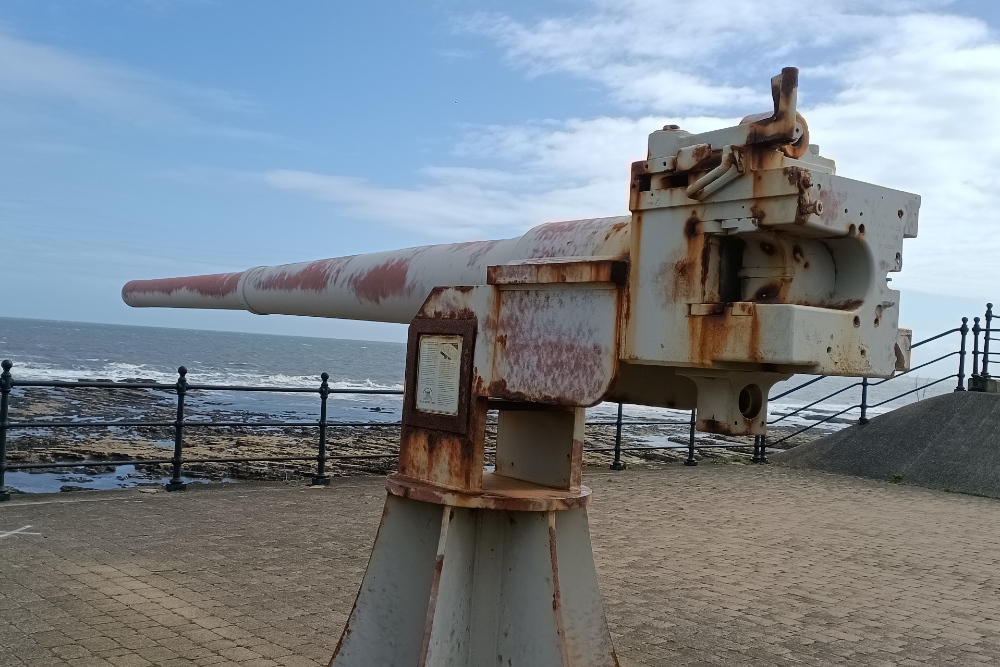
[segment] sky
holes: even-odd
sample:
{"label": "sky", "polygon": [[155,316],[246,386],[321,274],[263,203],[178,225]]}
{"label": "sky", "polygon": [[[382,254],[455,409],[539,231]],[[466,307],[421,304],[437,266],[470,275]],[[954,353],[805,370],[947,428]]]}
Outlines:
{"label": "sky", "polygon": [[768,80],[784,66],[800,67],[799,106],[822,153],[838,161],[838,174],[922,195],[919,237],[905,244],[903,273],[893,275],[893,286],[903,291],[903,320],[931,334],[1000,295],[1000,184],[993,168],[1000,168],[1000,2],[933,0],[586,0],[381,2],[236,0],[0,0],[0,316],[403,341],[405,326],[223,312],[127,308],[119,291],[129,279],[212,273],[425,244],[516,236],[544,221],[626,214],[629,164],[645,157],[647,134],[668,122],[696,132],[735,124],[741,116],[770,108]]}

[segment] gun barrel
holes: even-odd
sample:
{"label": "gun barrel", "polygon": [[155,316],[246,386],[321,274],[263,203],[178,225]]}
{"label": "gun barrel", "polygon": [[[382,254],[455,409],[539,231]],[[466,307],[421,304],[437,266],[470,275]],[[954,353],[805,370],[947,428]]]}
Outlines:
{"label": "gun barrel", "polygon": [[129,306],[246,310],[259,314],[284,314],[405,323],[410,322],[434,286],[486,285],[487,267],[522,260],[559,257],[605,257],[628,258],[630,216],[549,223],[537,226],[518,238],[426,246],[283,265],[258,267],[240,272],[127,282],[121,296]]}

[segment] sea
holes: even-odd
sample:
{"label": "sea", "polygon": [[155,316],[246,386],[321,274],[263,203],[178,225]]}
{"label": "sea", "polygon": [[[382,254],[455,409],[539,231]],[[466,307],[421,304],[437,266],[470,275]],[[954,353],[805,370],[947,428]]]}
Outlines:
{"label": "sea", "polygon": [[[190,384],[318,388],[322,371],[330,374],[329,387],[341,391],[373,389],[403,390],[405,344],[397,343],[291,336],[11,318],[0,318],[0,358],[13,361],[12,376],[18,380],[91,380],[176,382],[178,366],[185,366]],[[771,399],[768,418],[794,430],[827,418],[821,429],[830,432],[857,422],[860,391],[857,378],[825,378],[785,397]],[[196,420],[199,408],[215,413],[230,411],[247,421],[288,420],[316,421],[319,414],[319,397],[312,393],[191,392],[186,400]],[[905,376],[869,388],[869,405],[870,417],[913,401],[954,390],[954,379],[924,386],[955,371],[953,358],[925,369],[937,375]],[[400,421],[402,400],[398,395],[333,393],[328,402],[329,421],[387,423]],[[686,437],[685,421],[690,413],[631,405],[624,408],[627,421],[661,420],[679,422],[634,439],[649,446],[680,446]],[[618,405],[604,404],[588,409],[588,420],[614,420]],[[772,388],[772,398],[813,379],[808,376],[797,376]],[[46,416],[51,419],[91,420],[87,414]],[[24,390],[15,389],[12,401]]]}

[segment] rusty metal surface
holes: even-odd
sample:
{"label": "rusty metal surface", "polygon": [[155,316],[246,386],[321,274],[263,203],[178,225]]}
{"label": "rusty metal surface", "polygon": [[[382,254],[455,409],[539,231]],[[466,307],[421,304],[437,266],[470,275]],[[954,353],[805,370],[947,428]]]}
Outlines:
{"label": "rusty metal surface", "polygon": [[617,358],[620,291],[614,287],[582,289],[576,286],[543,285],[524,289],[509,288],[501,290],[492,377],[486,392],[491,398],[562,405],[588,406],[598,403],[606,394],[613,379]]}
{"label": "rusty metal surface", "polygon": [[622,260],[600,259],[552,258],[536,260],[525,260],[503,265],[487,267],[487,283],[491,285],[508,285],[554,283],[577,283],[610,282],[621,284],[627,281],[628,263]]}
{"label": "rusty metal surface", "polygon": [[122,297],[125,303],[131,306],[141,306],[148,302],[154,305],[167,305],[184,308],[245,309],[237,290],[242,273],[224,273],[219,274],[150,280],[133,280],[125,284],[122,290]]}
{"label": "rusty metal surface", "polygon": [[[473,362],[477,329],[476,319],[463,312],[466,317],[459,319],[417,318],[410,328],[408,343],[404,400],[398,470],[404,475],[429,482],[443,488],[473,491],[481,488],[484,458],[484,446],[487,403],[485,398],[478,397],[472,392]],[[420,336],[430,334],[458,334],[463,340],[461,363],[458,380],[458,410],[455,416],[429,413],[418,410],[415,404]]]}
{"label": "rusty metal surface", "polygon": [[456,507],[525,512],[539,512],[562,511],[586,507],[590,502],[592,493],[589,487],[581,486],[576,489],[556,489],[491,473],[483,474],[482,491],[466,492],[443,488],[399,473],[387,476],[386,489],[390,494],[424,502]]}
{"label": "rusty metal surface", "polygon": [[348,256],[280,266],[252,268],[244,272],[182,278],[131,281],[123,288],[122,297],[127,304],[138,307],[174,307],[244,309],[261,314],[289,314],[409,323],[433,288],[438,286],[486,284],[488,266],[523,260],[568,257],[601,257],[628,258],[629,216],[620,217],[547,223],[533,228],[520,238],[427,246],[363,255]]}
{"label": "rusty metal surface", "polygon": [[[678,149],[675,161],[651,158],[634,166],[631,199],[634,215],[624,360],[681,367],[724,368],[743,363],[780,372],[889,376],[897,366],[896,343],[899,293],[887,287],[885,274],[902,269],[902,240],[916,234],[919,196],[837,177],[832,162],[807,151],[794,158],[779,146],[730,146],[744,156],[743,173],[701,201],[689,198],[690,183],[722,163],[714,156],[681,179],[676,170],[686,146],[713,146],[741,135],[719,131],[705,135],[664,132]],[[667,138],[655,145],[666,151]]]}

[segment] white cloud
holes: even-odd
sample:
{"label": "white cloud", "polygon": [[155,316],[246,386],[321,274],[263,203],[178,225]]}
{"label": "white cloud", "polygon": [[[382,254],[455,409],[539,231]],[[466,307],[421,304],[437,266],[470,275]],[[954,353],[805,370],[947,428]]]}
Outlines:
{"label": "white cloud", "polygon": [[994,222],[1000,199],[994,167],[1000,164],[1000,130],[994,120],[1000,105],[1000,42],[981,20],[937,11],[949,3],[938,0],[873,2],[860,0],[666,2],[662,0],[594,0],[586,11],[525,26],[505,17],[480,17],[465,24],[492,37],[504,47],[510,59],[536,76],[568,74],[600,83],[624,107],[621,116],[475,128],[455,147],[457,166],[425,168],[419,188],[387,188],[364,180],[294,171],[273,171],[264,176],[270,186],[329,200],[357,218],[422,230],[441,239],[510,236],[544,220],[619,214],[626,210],[629,162],[644,156],[647,133],[670,121],[694,132],[732,125],[743,114],[766,109],[769,103],[768,78],[784,64],[803,65],[801,108],[823,153],[838,160],[839,174],[921,194],[923,201],[919,239],[906,243],[905,268],[894,284],[928,292],[995,298],[1000,288],[1000,277],[984,269],[985,258],[1000,259],[1000,225]]}
{"label": "white cloud", "polygon": [[830,101],[806,110],[814,140],[823,146],[824,152],[837,159],[841,175],[915,192],[922,196],[920,237],[907,243],[900,284],[925,291],[995,298],[1000,289],[1000,276],[984,268],[990,258],[1000,258],[1000,230],[994,212],[1000,208],[1000,193],[993,170],[1000,162],[1000,130],[995,121],[1000,102],[1000,44],[981,21],[956,16],[917,15],[898,18],[890,35],[841,64],[818,72],[829,76],[839,90]]}
{"label": "white cloud", "polygon": [[648,110],[675,114],[722,109],[767,108],[770,92],[756,84],[758,79],[774,70],[776,60],[817,60],[824,50],[868,42],[890,29],[893,18],[907,12],[932,9],[947,4],[947,0],[735,0],[689,1],[651,0],[591,0],[588,10],[527,25],[504,16],[482,15],[463,22],[464,29],[490,36],[505,48],[509,60],[532,74],[566,73],[603,84],[620,103]]}

